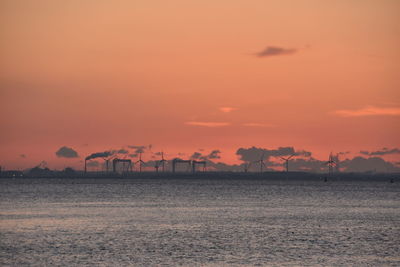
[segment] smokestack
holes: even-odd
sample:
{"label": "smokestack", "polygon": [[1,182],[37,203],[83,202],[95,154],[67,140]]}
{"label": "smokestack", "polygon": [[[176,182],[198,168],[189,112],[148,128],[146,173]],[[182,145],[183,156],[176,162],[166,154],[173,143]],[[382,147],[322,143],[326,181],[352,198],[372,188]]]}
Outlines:
{"label": "smokestack", "polygon": [[87,161],[85,158],[84,171],[85,175],[87,171]]}

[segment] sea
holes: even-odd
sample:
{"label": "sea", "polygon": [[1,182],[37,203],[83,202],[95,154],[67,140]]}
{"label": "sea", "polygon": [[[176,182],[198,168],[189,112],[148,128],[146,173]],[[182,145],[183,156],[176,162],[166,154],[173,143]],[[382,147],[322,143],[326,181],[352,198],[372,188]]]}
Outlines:
{"label": "sea", "polygon": [[0,179],[0,266],[400,266],[400,182],[390,183],[386,180],[378,181],[328,181],[248,179],[202,179],[91,179],[87,178],[63,179]]}

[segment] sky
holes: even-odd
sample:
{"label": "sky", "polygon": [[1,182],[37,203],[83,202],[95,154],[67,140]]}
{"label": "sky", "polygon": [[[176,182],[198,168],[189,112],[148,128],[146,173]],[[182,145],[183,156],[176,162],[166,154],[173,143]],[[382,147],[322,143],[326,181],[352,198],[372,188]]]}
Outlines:
{"label": "sky", "polygon": [[[69,0],[0,0],[0,125],[0,165],[8,169],[33,167],[44,159],[52,169],[70,166],[81,168],[83,159],[91,153],[151,144],[152,152],[163,151],[169,157],[189,157],[194,151],[221,151],[219,160],[232,164],[240,162],[239,148],[255,147],[269,149],[291,146],[299,150],[312,151],[313,157],[327,160],[329,153],[349,152],[348,157],[363,155],[360,151],[376,151],[400,148],[400,1],[394,0],[271,0],[211,0],[195,1],[173,0]],[[65,146],[77,152],[77,157],[60,157],[56,152]],[[392,162],[400,162],[400,152],[379,155]],[[151,154],[145,153],[143,157],[149,159]]]}

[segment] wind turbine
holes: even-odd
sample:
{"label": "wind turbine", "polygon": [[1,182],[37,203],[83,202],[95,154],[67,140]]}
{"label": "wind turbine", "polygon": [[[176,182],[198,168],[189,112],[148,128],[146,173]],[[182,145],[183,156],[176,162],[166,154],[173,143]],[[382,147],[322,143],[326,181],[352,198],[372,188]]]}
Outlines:
{"label": "wind turbine", "polygon": [[257,161],[255,161],[255,163],[259,163],[260,165],[260,171],[262,174],[263,170],[263,166],[265,166],[264,158],[265,152],[263,152],[260,159]]}
{"label": "wind turbine", "polygon": [[159,161],[161,164],[162,168],[162,172],[165,172],[165,162],[166,162],[168,161],[164,159],[164,154],[162,150],[161,155],[161,160]]}
{"label": "wind turbine", "polygon": [[285,161],[286,171],[287,172],[289,172],[289,160],[294,156],[296,155],[294,154],[293,154],[288,157],[287,158],[281,157],[280,158]]}
{"label": "wind turbine", "polygon": [[334,173],[333,172],[334,167],[338,168],[338,157],[336,161],[335,158],[332,153],[332,151],[329,156],[329,158],[327,162],[325,162],[325,165],[328,165],[328,173],[330,174]]}
{"label": "wind turbine", "polygon": [[142,156],[142,152],[139,152],[139,160],[135,163],[139,163],[139,172],[143,171],[142,170],[142,164],[146,164],[145,163],[142,159],[141,154]]}
{"label": "wind turbine", "polygon": [[336,172],[340,173],[338,172],[340,172],[340,157],[339,159],[340,154],[338,152],[335,157],[335,166]]}

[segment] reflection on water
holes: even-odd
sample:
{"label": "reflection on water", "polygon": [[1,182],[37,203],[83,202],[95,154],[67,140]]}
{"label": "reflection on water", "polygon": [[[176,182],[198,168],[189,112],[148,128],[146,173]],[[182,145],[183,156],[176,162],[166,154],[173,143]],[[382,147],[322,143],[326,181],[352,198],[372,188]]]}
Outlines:
{"label": "reflection on water", "polygon": [[400,184],[359,182],[345,183],[270,181],[150,180],[6,180],[0,181],[0,266],[39,265],[98,265],[102,266],[123,265],[148,266],[160,265],[209,266],[239,266],[292,265],[296,266],[341,265],[387,265],[400,266]]}

